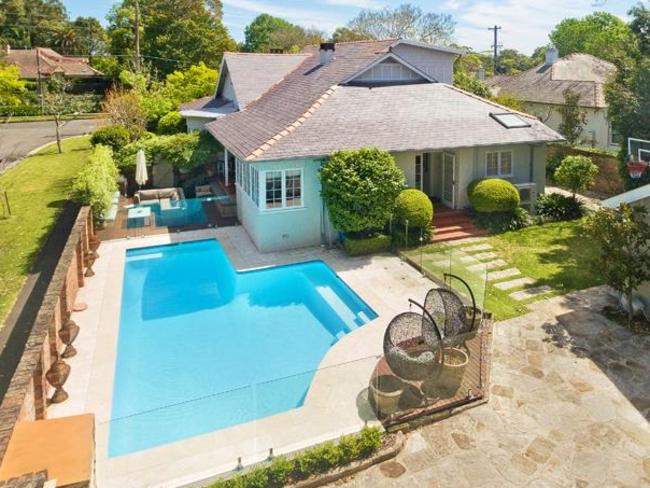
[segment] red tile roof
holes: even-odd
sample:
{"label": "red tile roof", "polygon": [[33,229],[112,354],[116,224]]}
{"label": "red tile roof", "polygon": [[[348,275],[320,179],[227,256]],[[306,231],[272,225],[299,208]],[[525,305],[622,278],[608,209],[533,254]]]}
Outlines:
{"label": "red tile roof", "polygon": [[48,77],[54,74],[61,74],[67,77],[76,78],[100,77],[104,75],[90,66],[87,58],[81,57],[63,56],[51,49],[47,48],[36,48],[34,49],[11,49],[5,58],[8,63],[15,65],[19,68],[22,78],[29,79],[37,79],[39,67],[37,61],[37,53],[40,60],[40,70],[41,76]]}

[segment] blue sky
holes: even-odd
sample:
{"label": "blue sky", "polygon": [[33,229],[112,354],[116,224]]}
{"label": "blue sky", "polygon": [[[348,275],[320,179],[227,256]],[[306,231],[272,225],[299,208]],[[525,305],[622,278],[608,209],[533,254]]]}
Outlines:
{"label": "blue sky", "polygon": [[[530,54],[536,46],[548,43],[547,34],[562,18],[584,16],[595,10],[605,10],[622,17],[637,0],[444,0],[432,2],[415,0],[410,3],[418,5],[426,11],[451,13],[457,22],[455,39],[459,42],[480,51],[490,49],[492,38],[488,27],[495,24],[502,26],[500,42],[507,48],[515,48]],[[236,40],[242,40],[244,27],[257,15],[264,12],[281,17],[306,27],[314,26],[331,33],[338,25],[343,25],[363,8],[395,7],[406,1],[378,0],[314,0],[310,1],[288,0],[224,0],[224,20]],[[80,15],[97,17],[103,20],[114,2],[110,0],[96,0],[92,3],[85,0],[63,0],[72,18]]]}

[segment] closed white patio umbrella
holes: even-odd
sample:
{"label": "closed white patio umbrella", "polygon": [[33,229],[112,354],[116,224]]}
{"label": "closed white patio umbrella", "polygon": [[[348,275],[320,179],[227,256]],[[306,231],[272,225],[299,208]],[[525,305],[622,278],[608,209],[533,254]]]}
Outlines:
{"label": "closed white patio umbrella", "polygon": [[143,150],[141,148],[136,155],[136,164],[135,181],[140,187],[146,183],[148,179],[148,175],[146,163],[146,158]]}

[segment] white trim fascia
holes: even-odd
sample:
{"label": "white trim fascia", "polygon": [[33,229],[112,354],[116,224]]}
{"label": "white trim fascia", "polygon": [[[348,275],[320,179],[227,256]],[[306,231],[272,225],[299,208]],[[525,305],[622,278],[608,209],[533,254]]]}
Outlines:
{"label": "white trim fascia", "polygon": [[339,83],[341,85],[345,85],[362,75],[387,59],[391,58],[417,74],[426,80],[434,83],[438,81],[423,71],[413,65],[398,55],[392,52],[389,52],[373,60],[371,63]]}
{"label": "white trim fascia", "polygon": [[465,54],[466,50],[454,48],[446,46],[437,45],[421,42],[403,39],[399,39],[390,45],[390,50],[391,49],[401,44],[422,48],[430,50],[442,52],[450,54],[461,55]]}

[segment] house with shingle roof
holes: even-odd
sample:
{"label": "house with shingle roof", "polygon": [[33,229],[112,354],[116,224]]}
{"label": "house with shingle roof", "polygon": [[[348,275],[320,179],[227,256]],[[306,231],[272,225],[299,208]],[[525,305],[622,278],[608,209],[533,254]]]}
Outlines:
{"label": "house with shingle roof", "polygon": [[257,54],[227,53],[224,57],[215,96],[188,103],[180,108],[191,130],[207,130],[224,148],[224,160],[219,162],[218,173],[226,186],[235,185],[238,218],[260,250],[269,251],[319,244],[327,241],[331,231],[326,209],[320,195],[319,169],[331,153],[338,150],[377,147],[390,151],[404,174],[408,186],[420,189],[436,201],[455,210],[468,207],[467,185],[479,177],[501,177],[519,185],[526,203],[533,204],[536,193],[543,192],[545,179],[545,146],[547,142],[562,140],[561,136],[532,116],[516,112],[453,87],[453,64],[460,51],[450,48],[402,40],[389,39],[309,46],[298,54]]}
{"label": "house with shingle roof", "polygon": [[611,77],[615,75],[617,69],[613,64],[588,54],[576,53],[559,58],[555,48],[549,48],[544,63],[521,73],[510,76],[497,76],[487,81],[494,95],[510,95],[522,101],[526,112],[535,115],[547,125],[555,130],[559,129],[562,119],[558,109],[565,104],[565,90],[570,90],[580,97],[579,105],[584,109],[587,118],[580,143],[605,149],[617,149],[620,143],[607,118],[607,103],[605,97],[605,85]]}

